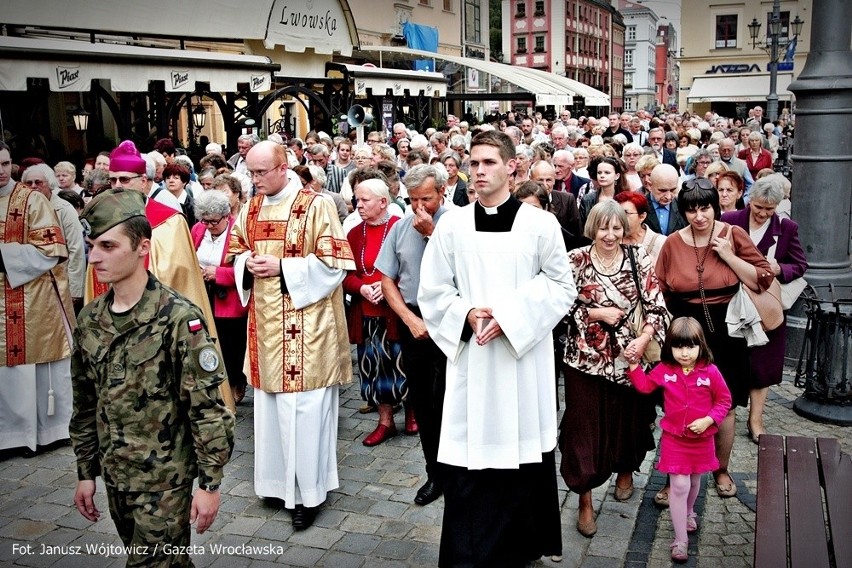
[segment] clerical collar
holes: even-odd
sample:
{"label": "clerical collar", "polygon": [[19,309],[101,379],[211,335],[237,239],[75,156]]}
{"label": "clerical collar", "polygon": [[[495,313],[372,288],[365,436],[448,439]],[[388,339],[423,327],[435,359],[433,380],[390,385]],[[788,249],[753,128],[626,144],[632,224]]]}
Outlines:
{"label": "clerical collar", "polygon": [[7,183],[4,187],[0,188],[0,195],[4,196],[10,194],[16,185],[18,183],[14,179],[10,177],[9,181]]}
{"label": "clerical collar", "polygon": [[476,202],[484,211],[487,215],[497,215],[499,211],[500,207],[501,207],[505,204],[513,197],[510,193],[504,201],[497,205],[498,206],[490,207],[482,205],[479,201]]}
{"label": "clerical collar", "polygon": [[[521,206],[521,202],[517,200],[514,196],[510,195],[505,201],[496,207],[484,207],[477,201],[474,205],[475,230],[479,232],[507,232],[511,231],[517,213]],[[495,212],[489,212],[490,209]]]}

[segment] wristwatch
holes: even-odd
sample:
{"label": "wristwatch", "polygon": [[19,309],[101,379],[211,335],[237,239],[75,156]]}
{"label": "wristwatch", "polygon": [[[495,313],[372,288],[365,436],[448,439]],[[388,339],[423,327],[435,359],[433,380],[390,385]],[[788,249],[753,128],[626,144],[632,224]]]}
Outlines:
{"label": "wristwatch", "polygon": [[215,493],[219,490],[220,486],[219,484],[212,484],[210,485],[199,485],[199,489],[206,491],[208,493]]}

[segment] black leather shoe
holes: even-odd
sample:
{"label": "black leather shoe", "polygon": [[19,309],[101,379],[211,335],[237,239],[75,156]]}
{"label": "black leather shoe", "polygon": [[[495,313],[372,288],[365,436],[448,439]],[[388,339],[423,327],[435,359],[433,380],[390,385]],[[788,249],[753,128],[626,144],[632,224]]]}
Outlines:
{"label": "black leather shoe", "polygon": [[292,523],[295,530],[300,531],[309,528],[313,523],[317,515],[318,507],[305,507],[302,505],[296,505],[296,506],[292,513]]}
{"label": "black leather shoe", "polygon": [[414,502],[419,505],[426,505],[434,501],[442,495],[442,489],[437,483],[430,479],[429,478],[426,482],[417,492]]}

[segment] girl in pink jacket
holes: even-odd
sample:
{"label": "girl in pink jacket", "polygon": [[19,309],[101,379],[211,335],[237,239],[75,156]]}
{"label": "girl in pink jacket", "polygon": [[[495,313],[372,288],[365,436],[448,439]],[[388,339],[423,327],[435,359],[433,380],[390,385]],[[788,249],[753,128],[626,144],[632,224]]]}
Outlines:
{"label": "girl in pink jacket", "polygon": [[638,364],[638,360],[630,360],[629,378],[638,392],[649,393],[660,387],[664,392],[664,415],[660,422],[661,431],[660,458],[656,469],[669,474],[671,486],[669,501],[675,537],[672,547],[672,559],[680,563],[688,560],[688,534],[698,529],[693,507],[700,489],[703,474],[720,468],[715,454],[714,435],[731,407],[732,401],[730,392],[710,353],[700,322],[690,317],[679,317],[670,324],[661,353],[661,361],[648,375]]}

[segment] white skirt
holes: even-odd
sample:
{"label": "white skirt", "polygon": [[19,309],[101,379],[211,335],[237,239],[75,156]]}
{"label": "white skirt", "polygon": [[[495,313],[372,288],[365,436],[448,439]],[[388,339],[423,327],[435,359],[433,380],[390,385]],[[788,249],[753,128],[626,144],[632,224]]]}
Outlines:
{"label": "white skirt", "polygon": [[277,498],[284,501],[286,508],[293,509],[298,503],[308,507],[316,507],[324,502],[328,492],[339,487],[337,464],[337,440],[339,387],[335,386],[306,392],[269,394],[255,388],[254,395],[255,464],[255,491],[258,496]]}
{"label": "white skirt", "polygon": [[[11,367],[0,367],[0,382],[3,386],[0,390],[0,450],[10,448],[27,447],[34,451],[39,446],[47,445],[57,441],[69,438],[69,425],[73,409],[73,397],[69,357],[55,362],[36,364],[24,364]],[[48,415],[49,390],[53,387],[54,411],[52,415]]]}

